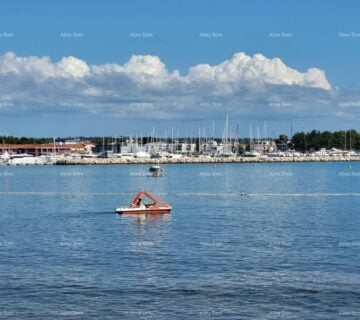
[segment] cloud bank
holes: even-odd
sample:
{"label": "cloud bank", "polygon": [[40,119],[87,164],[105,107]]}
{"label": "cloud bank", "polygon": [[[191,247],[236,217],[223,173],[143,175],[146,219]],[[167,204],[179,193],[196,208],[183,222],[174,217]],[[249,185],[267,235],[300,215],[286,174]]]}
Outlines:
{"label": "cloud bank", "polygon": [[182,74],[177,70],[169,70],[159,57],[148,55],[133,55],[123,65],[115,63],[92,65],[81,59],[70,56],[54,62],[48,57],[38,57],[34,56],[20,57],[12,52],[8,52],[0,57],[0,101],[7,102],[1,110],[20,112],[63,112],[72,111],[95,113],[107,113],[114,116],[134,116],[171,119],[173,117],[209,117],[226,112],[249,116],[261,113],[267,117],[296,112],[300,114],[314,102],[322,106],[327,106],[334,97],[334,91],[323,70],[312,68],[302,72],[289,67],[279,58],[270,59],[261,54],[250,56],[241,52],[234,54],[231,58],[216,65],[200,64],[190,67],[186,74]]}
{"label": "cloud bank", "polygon": [[173,81],[190,85],[195,83],[205,85],[227,84],[235,91],[238,86],[252,86],[268,84],[277,85],[300,86],[328,90],[332,88],[326,77],[324,71],[314,68],[309,69],[303,73],[288,67],[278,58],[269,59],[259,53],[251,57],[242,52],[234,54],[232,58],[214,66],[206,64],[201,64],[191,67],[187,75],[181,77],[178,71],[169,72],[159,57],[147,55],[134,55],[123,65],[116,64],[88,65],[85,61],[71,56],[62,58],[59,62],[53,63],[49,57],[18,57],[13,52],[9,52],[0,57],[0,75],[17,78],[28,76],[37,83],[52,79],[58,79],[62,81],[66,79],[78,80],[82,79],[89,80],[97,76],[108,75],[124,76],[138,83],[156,87],[161,84],[163,87]]}

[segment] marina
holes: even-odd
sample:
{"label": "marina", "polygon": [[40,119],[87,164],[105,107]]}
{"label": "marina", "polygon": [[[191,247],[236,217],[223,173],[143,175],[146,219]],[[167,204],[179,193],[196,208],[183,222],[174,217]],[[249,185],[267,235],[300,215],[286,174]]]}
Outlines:
{"label": "marina", "polygon": [[[53,143],[26,143],[8,144],[4,142],[4,136],[0,148],[0,164],[7,165],[54,165],[139,164],[150,164],[150,172],[152,176],[162,176],[162,170],[159,164],[170,163],[210,163],[305,162],[319,162],[360,161],[360,134],[355,130],[336,131],[332,133],[313,130],[307,133],[301,132],[293,134],[292,124],[290,130],[290,137],[284,134],[272,138],[268,134],[269,127],[265,121],[261,130],[259,125],[256,126],[256,134],[254,135],[252,125],[249,126],[249,137],[239,137],[239,124],[235,130],[230,131],[229,118],[227,114],[221,137],[215,137],[215,129],[213,124],[212,132],[208,126],[199,131],[198,136],[179,137],[179,130],[172,128],[170,138],[166,131],[163,137],[158,137],[154,127],[147,137],[140,134],[126,136],[83,138],[53,138]],[[26,138],[31,141],[35,139]]]}
{"label": "marina", "polygon": [[[343,132],[345,138],[342,149],[334,147],[329,148],[319,147],[312,147],[305,151],[295,149],[291,140],[283,141],[279,139],[265,137],[254,139],[250,129],[250,138],[240,138],[235,135],[230,138],[228,131],[228,119],[226,119],[223,138],[216,139],[201,135],[197,138],[178,138],[132,137],[114,138],[96,142],[88,140],[67,140],[55,141],[51,144],[47,143],[41,144],[9,144],[3,143],[0,147],[0,165],[85,165],[126,164],[150,164],[149,172],[154,176],[159,176],[163,174],[160,164],[169,163],[177,164],[188,163],[261,163],[266,162],[270,163],[277,162],[343,162],[360,160],[360,151],[354,147],[355,143],[351,139],[351,130],[349,133]],[[360,142],[356,142],[357,147]]]}

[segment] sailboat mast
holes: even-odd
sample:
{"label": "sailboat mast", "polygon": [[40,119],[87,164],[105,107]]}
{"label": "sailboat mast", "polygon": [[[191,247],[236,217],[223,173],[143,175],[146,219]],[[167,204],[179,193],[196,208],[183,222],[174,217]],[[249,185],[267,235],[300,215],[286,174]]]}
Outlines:
{"label": "sailboat mast", "polygon": [[347,136],[347,130],[345,130],[344,146],[344,149],[346,152],[347,148],[346,150],[347,146],[346,140]]}
{"label": "sailboat mast", "polygon": [[248,130],[250,130],[249,145],[250,152],[253,152],[252,139],[252,127],[250,123],[250,129]]}
{"label": "sailboat mast", "polygon": [[352,148],[352,143],[351,138],[352,140],[351,133],[352,133],[350,128],[349,133],[349,149],[351,152]]}
{"label": "sailboat mast", "polygon": [[199,126],[199,142],[198,140],[199,144],[199,154],[200,156],[201,147],[200,149],[201,143],[201,130]]}

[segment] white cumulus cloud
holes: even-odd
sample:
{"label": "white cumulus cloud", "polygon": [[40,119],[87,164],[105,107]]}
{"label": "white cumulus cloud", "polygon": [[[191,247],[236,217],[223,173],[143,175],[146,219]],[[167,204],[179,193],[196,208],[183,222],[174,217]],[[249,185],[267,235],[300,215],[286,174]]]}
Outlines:
{"label": "white cumulus cloud", "polygon": [[269,59],[259,53],[251,57],[243,53],[235,53],[232,58],[214,66],[206,64],[201,64],[191,68],[188,77],[191,81],[210,82],[224,82],[234,85],[250,85],[257,86],[265,84],[277,85],[300,86],[330,90],[331,86],[326,77],[324,71],[314,68],[312,68],[303,73],[300,72],[285,65],[279,58]]}
{"label": "white cumulus cloud", "polygon": [[[235,54],[229,59],[215,65],[199,64],[191,67],[183,75],[177,70],[169,70],[159,57],[150,55],[133,55],[123,64],[112,63],[92,65],[81,59],[72,56],[64,57],[55,63],[48,57],[38,57],[34,56],[20,57],[9,51],[0,57],[0,100],[13,100],[13,110],[20,105],[22,111],[33,106],[48,111],[60,105],[69,105],[60,102],[64,100],[81,101],[82,111],[114,113],[123,115],[136,114],[135,105],[152,105],[151,116],[170,117],[175,114],[208,114],[213,111],[205,108],[209,105],[215,105],[229,112],[243,112],[247,114],[266,108],[271,101],[285,101],[292,100],[291,106],[295,107],[300,104],[327,99],[334,91],[323,70],[312,68],[302,72],[288,66],[279,58],[268,58],[261,54],[250,56],[240,52]],[[135,101],[145,102],[142,104],[131,103]],[[215,99],[221,99],[221,104]]]}
{"label": "white cumulus cloud", "polygon": [[71,56],[66,58],[62,58],[61,61],[56,64],[56,67],[57,75],[63,77],[69,77],[80,78],[85,76],[89,74],[90,73],[90,69],[86,62]]}
{"label": "white cumulus cloud", "polygon": [[13,52],[9,52],[0,57],[0,76],[7,76],[10,78],[16,76],[20,78],[25,77],[29,77],[35,81],[44,81],[50,78],[74,78],[83,77],[89,74],[90,69],[86,62],[71,56],[62,58],[58,63],[53,63],[49,57],[38,57],[34,56],[24,57],[17,57]]}

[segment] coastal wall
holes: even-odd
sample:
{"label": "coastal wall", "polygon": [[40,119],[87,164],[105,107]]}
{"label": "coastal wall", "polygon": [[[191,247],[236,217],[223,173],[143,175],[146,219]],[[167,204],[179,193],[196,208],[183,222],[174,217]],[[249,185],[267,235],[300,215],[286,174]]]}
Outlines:
{"label": "coastal wall", "polygon": [[360,161],[360,156],[308,156],[304,157],[240,157],[218,158],[194,157],[171,158],[159,159],[137,158],[100,158],[68,159],[60,160],[55,163],[58,165],[105,165],[128,164],[152,164],[156,163],[165,164],[175,164],[198,163],[268,163],[291,162],[341,162]]}

